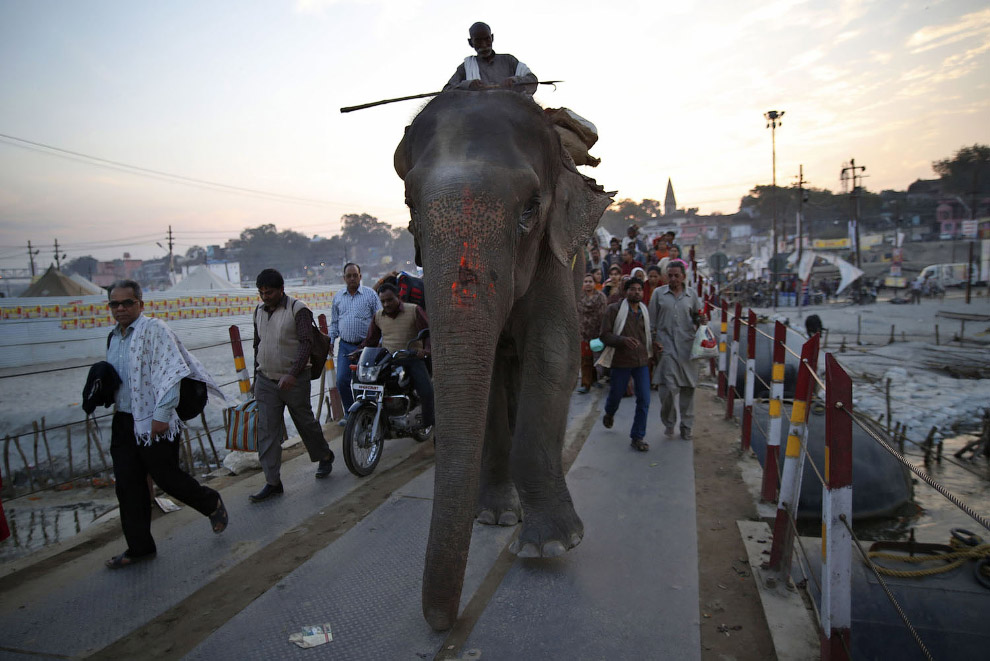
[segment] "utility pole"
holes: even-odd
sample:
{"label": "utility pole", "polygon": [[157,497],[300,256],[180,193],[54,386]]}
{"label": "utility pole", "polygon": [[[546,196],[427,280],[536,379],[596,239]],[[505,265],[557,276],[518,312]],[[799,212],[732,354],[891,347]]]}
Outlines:
{"label": "utility pole", "polygon": [[851,193],[853,201],[855,256],[855,264],[859,269],[861,266],[859,215],[860,211],[859,202],[859,187],[857,183],[857,176],[861,181],[862,175],[857,172],[865,172],[866,166],[856,166],[855,159],[850,159],[850,164],[842,168],[841,174],[841,178],[844,182],[850,175],[847,173],[851,172],[852,182],[852,189]]}
{"label": "utility pole", "polygon": [[56,266],[57,270],[61,270],[61,259],[67,258],[67,255],[61,253],[59,247],[57,237],[54,242],[54,250]]}
{"label": "utility pole", "polygon": [[[798,290],[796,293],[799,317],[803,315],[801,309],[803,301],[805,289],[805,282],[800,276],[800,272],[803,254],[804,219],[803,214],[803,207],[806,193],[803,186],[806,182],[803,177],[803,163],[799,167],[799,181],[798,212],[796,220],[796,229],[798,277]],[[812,262],[812,268],[809,268],[807,281],[808,283],[808,290],[810,291],[811,272],[814,264]]]}
{"label": "utility pole", "polygon": [[778,125],[782,125],[782,118],[786,111],[770,110],[763,114],[767,122],[766,127],[771,129],[772,135],[772,190],[773,228],[772,235],[773,245],[771,263],[771,285],[773,292],[773,306],[775,310],[778,303],[778,267],[777,263],[778,249],[778,228],[776,196],[776,162],[775,139],[775,131]]}
{"label": "utility pole", "polygon": [[169,270],[170,274],[174,274],[174,262],[173,253],[174,239],[171,226],[170,224],[168,228],[167,241],[169,253]]}
{"label": "utility pole", "polygon": [[805,228],[805,220],[803,216],[803,206],[806,201],[807,194],[804,188],[804,184],[809,183],[803,177],[803,163],[799,167],[799,179],[798,183],[799,189],[797,225],[796,230],[798,245],[797,249],[798,253],[798,263],[800,263],[803,253],[803,240]]}
{"label": "utility pole", "polygon": [[35,267],[34,256],[40,252],[40,249],[33,249],[30,239],[27,243],[28,252],[30,267],[31,277],[34,278],[36,274]]}

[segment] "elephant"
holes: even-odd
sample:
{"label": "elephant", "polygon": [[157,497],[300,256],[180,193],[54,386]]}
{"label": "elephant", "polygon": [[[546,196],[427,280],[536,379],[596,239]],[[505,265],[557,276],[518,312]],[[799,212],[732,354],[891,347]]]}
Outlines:
{"label": "elephant", "polygon": [[582,541],[584,527],[574,508],[562,470],[562,450],[569,400],[578,375],[579,345],[575,278],[583,277],[583,246],[615,196],[578,171],[541,107],[529,97],[509,90],[451,91],[442,93],[425,105],[408,127],[394,154],[395,171],[403,181],[418,265],[424,268],[426,307],[431,326],[437,419],[434,500],[423,577],[422,602],[424,618],[437,631],[449,629],[456,621],[474,518],[483,524],[523,525],[511,550],[521,557],[557,557]]}

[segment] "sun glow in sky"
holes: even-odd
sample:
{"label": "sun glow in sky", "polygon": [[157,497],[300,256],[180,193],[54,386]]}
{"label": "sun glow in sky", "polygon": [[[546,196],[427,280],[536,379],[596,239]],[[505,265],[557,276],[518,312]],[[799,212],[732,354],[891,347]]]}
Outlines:
{"label": "sun glow in sky", "polygon": [[43,250],[37,260],[47,267],[56,237],[69,259],[88,254],[107,260],[127,251],[140,259],[160,256],[169,224],[179,251],[236,237],[242,229],[268,223],[323,237],[339,231],[341,214],[367,212],[400,227],[408,221],[401,182],[392,169],[392,150],[422,102],[411,101],[341,115],[341,106],[439,90],[470,50],[466,42],[468,25],[481,19],[493,26],[495,51],[515,54],[543,80],[564,80],[555,88],[542,86],[535,98],[545,106],[571,108],[597,124],[601,140],[592,150],[603,165],[584,171],[620,197],[662,199],[670,176],[680,206],[733,214],[749,188],[771,181],[771,136],[762,115],[771,108],[787,112],[776,134],[778,184],[795,182],[800,164],[810,185],[838,191],[840,169],[850,158],[867,167],[865,185],[869,190],[904,189],[917,178],[933,178],[931,163],[973,143],[990,143],[990,10],[982,0],[889,1],[717,0],[658,3],[653,0],[502,2],[480,11],[468,3],[439,0],[342,0],[167,2],[20,0],[0,4],[0,134],[118,163],[280,196],[276,197],[174,182],[148,172],[138,174],[0,137],[0,267],[25,267],[27,240]]}

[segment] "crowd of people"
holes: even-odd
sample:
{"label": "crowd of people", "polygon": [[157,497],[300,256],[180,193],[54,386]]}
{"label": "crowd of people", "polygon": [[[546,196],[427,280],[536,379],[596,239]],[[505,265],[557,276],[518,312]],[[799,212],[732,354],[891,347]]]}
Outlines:
{"label": "crowd of people", "polygon": [[[111,439],[111,452],[126,549],[106,562],[108,569],[121,569],[154,557],[157,550],[151,532],[152,480],[163,492],[207,516],[215,534],[225,531],[229,518],[220,493],[199,483],[180,466],[179,451],[187,381],[198,383],[221,404],[225,399],[213,379],[164,321],[144,316],[143,289],[135,280],[120,280],[109,288],[108,307],[117,322],[107,340],[107,359],[93,366],[83,393],[85,400],[114,406]],[[255,504],[285,493],[280,474],[284,415],[286,407],[320,479],[330,476],[335,458],[311,406],[311,360],[317,331],[312,311],[301,301],[286,294],[283,277],[276,269],[264,269],[255,280],[261,302],[253,313],[254,374],[250,386],[257,412],[257,452],[266,484],[248,499]],[[350,366],[364,347],[381,345],[390,350],[406,347],[428,323],[422,304],[422,281],[404,280],[397,272],[388,275],[371,288],[361,284],[361,266],[349,262],[343,269],[345,288],[335,296],[331,309],[330,342],[337,344],[337,385],[346,411],[352,403]],[[423,407],[424,423],[433,425],[433,390],[426,364],[431,352],[428,338],[420,344],[406,366]],[[200,411],[207,397],[200,393]]]}
{"label": "crowd of people", "polygon": [[660,417],[667,437],[673,437],[678,423],[681,439],[691,440],[694,391],[697,385],[699,366],[690,356],[697,327],[708,321],[696,292],[688,286],[690,267],[680,256],[673,231],[663,234],[647,246],[636,225],[631,225],[624,240],[612,238],[606,254],[595,242],[588,247],[587,270],[577,303],[581,346],[581,380],[578,392],[585,394],[608,378],[609,389],[604,408],[603,425],[610,429],[623,396],[635,397],[635,412],[630,434],[630,444],[635,450],[648,451],[650,445],[645,441],[651,390],[657,389],[661,403]]}
{"label": "crowd of people", "polygon": [[[644,441],[651,387],[658,389],[662,402],[661,419],[670,437],[679,418],[682,439],[690,439],[696,368],[689,357],[695,326],[705,321],[696,295],[685,284],[690,267],[683,259],[673,231],[648,242],[634,223],[625,237],[612,239],[608,246],[588,245],[587,269],[577,306],[580,319],[581,392],[587,393],[607,376],[610,382],[603,421],[608,428],[624,394],[636,395],[636,413],[630,434],[632,447],[643,452],[650,446]],[[85,388],[92,394],[102,389],[103,404],[114,405],[111,452],[126,549],[106,562],[108,568],[118,570],[155,557],[156,547],[151,532],[152,480],[168,494],[206,516],[214,533],[222,533],[228,525],[228,513],[219,492],[196,482],[178,463],[185,380],[199,384],[221,404],[224,399],[212,378],[163,321],[145,317],[141,284],[125,279],[110,286],[108,306],[117,323],[107,342],[107,360],[95,365]],[[284,413],[287,408],[320,479],[330,476],[335,458],[310,403],[310,360],[317,337],[313,313],[304,303],[286,294],[282,275],[275,269],[264,269],[255,279],[261,301],[253,313],[254,376],[249,390],[257,404],[258,436],[257,451],[266,483],[248,498],[260,503],[284,493],[280,472]],[[386,275],[374,288],[363,285],[360,265],[349,263],[343,269],[345,288],[333,298],[329,331],[331,346],[336,345],[337,386],[345,412],[353,403],[350,368],[363,348],[380,344],[388,349],[404,347],[427,325],[421,280],[418,293],[404,289],[397,273]],[[539,79],[515,56],[494,53],[492,29],[482,22],[470,27],[468,43],[476,51],[458,67],[444,89],[486,89],[501,87],[533,95]],[[424,422],[433,423],[433,390],[425,363],[430,354],[429,340],[417,346],[409,370],[423,405]],[[679,398],[679,416],[673,411]]]}

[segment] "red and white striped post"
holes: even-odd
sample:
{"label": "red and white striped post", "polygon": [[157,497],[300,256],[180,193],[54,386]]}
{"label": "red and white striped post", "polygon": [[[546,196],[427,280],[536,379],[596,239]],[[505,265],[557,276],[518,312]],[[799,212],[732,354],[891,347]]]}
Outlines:
{"label": "red and white striped post", "polygon": [[756,313],[750,308],[748,315],[747,343],[746,378],[745,384],[743,416],[742,425],[742,450],[747,450],[751,447],[751,443],[753,419],[752,415],[754,402],[756,351],[756,326],[757,320]]}
{"label": "red and white striped post", "polygon": [[734,416],[734,403],[737,393],[737,387],[736,389],[738,369],[739,340],[741,325],[741,303],[737,302],[735,306],[733,325],[733,335],[730,348],[728,378],[726,419],[731,420]]}
{"label": "red and white striped post", "polygon": [[247,370],[239,328],[235,325],[229,326],[229,332],[236,371],[239,381],[239,388],[242,396],[246,396],[250,391],[250,376]]}
{"label": "red and white striped post", "polygon": [[819,349],[819,334],[814,334],[803,346],[791,414],[791,420],[787,441],[774,529],[774,536],[769,563],[771,568],[784,575],[789,573],[794,540],[793,529],[789,520],[796,520],[800,496],[804,460],[806,456],[807,422],[812,384],[811,370],[816,369]]}
{"label": "red and white striped post", "polygon": [[849,651],[851,616],[851,566],[852,538],[841,517],[851,525],[852,519],[852,382],[831,353],[826,355],[825,485],[823,489],[822,528],[822,591],[820,611],[821,621],[821,659],[826,660],[846,660],[850,658]]}
{"label": "red and white striped post", "polygon": [[[332,353],[332,349],[328,354],[323,371],[320,376],[319,391],[317,399],[318,404],[316,414],[316,420],[319,421],[321,416],[325,398],[325,388],[326,378],[333,368]],[[328,329],[326,315],[321,313],[318,317],[318,325],[319,329],[324,335],[328,335]]]}
{"label": "red and white striped post", "polygon": [[728,303],[725,299],[721,299],[720,334],[719,338],[718,369],[718,397],[726,397],[727,376],[726,371],[726,362],[728,327]]}
{"label": "red and white striped post", "polygon": [[779,452],[783,395],[783,386],[785,366],[785,351],[786,327],[779,321],[775,323],[773,350],[773,358],[768,410],[769,421],[767,434],[764,467],[762,479],[761,499],[766,502],[772,502],[776,500],[779,487]]}

